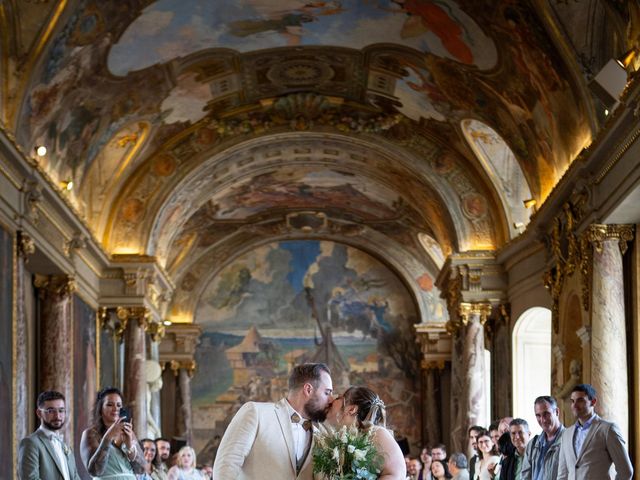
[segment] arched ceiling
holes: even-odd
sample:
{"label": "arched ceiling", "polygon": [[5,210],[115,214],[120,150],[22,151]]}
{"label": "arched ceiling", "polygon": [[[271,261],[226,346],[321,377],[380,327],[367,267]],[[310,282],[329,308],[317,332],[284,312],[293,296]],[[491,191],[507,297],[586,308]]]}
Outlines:
{"label": "arched ceiling", "polygon": [[[638,9],[612,0],[576,0],[571,7],[547,1],[407,0],[350,1],[262,0],[161,0],[0,2],[1,58],[0,66],[2,121],[26,152],[45,144],[49,154],[37,160],[55,183],[73,181],[74,189],[66,193],[109,254],[131,253],[155,256],[179,283],[215,253],[241,251],[256,241],[308,235],[345,240],[383,254],[387,244],[435,275],[439,267],[425,248],[425,238],[446,256],[453,251],[497,249],[520,232],[511,227],[504,192],[466,137],[461,125],[473,121],[502,141],[533,198],[542,203],[578,153],[589,143],[598,125],[597,107],[586,88],[588,78],[605,60],[638,43]],[[598,31],[586,41],[576,23]],[[585,51],[593,56],[587,68]]]}

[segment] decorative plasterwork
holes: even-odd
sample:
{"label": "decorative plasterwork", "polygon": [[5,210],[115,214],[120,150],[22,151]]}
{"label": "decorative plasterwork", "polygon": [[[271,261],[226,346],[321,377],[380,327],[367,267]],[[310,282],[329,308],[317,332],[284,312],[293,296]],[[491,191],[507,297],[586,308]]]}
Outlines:
{"label": "decorative plasterwork", "polygon": [[452,349],[451,338],[451,334],[447,331],[446,324],[442,323],[422,323],[415,325],[417,340],[420,344],[422,353],[421,367],[424,369],[443,369],[446,361],[450,361]]}

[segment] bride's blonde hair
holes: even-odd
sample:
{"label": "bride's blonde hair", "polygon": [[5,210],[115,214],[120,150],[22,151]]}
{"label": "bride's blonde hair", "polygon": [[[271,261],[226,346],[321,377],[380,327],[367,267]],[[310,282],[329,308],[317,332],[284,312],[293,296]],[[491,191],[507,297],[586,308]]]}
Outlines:
{"label": "bride's blonde hair", "polygon": [[357,423],[359,428],[366,428],[375,425],[386,427],[386,415],[385,404],[376,393],[367,387],[361,386],[354,386],[346,390],[344,394],[344,407],[354,405],[358,407],[356,414]]}

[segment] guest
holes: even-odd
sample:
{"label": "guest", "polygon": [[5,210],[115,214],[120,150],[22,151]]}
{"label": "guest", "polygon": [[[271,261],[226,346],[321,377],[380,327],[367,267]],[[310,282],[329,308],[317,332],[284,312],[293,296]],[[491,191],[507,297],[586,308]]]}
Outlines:
{"label": "guest", "polygon": [[446,446],[443,444],[438,444],[432,448],[431,453],[432,459],[435,460],[445,461],[447,456],[446,451]]}
{"label": "guest", "polygon": [[167,480],[167,476],[165,472],[158,470],[154,463],[154,460],[156,456],[156,443],[152,440],[147,438],[140,441],[143,449],[143,455],[146,462],[145,465],[145,473],[138,476],[138,480]]}
{"label": "guest", "polygon": [[420,456],[420,460],[422,467],[418,476],[418,480],[432,480],[431,469],[432,458],[431,455],[431,450],[428,446],[424,446],[421,451]]}
{"label": "guest", "polygon": [[480,459],[480,454],[477,448],[477,441],[478,435],[484,431],[483,426],[475,425],[469,428],[468,433],[470,451],[469,466],[469,474],[471,478],[475,478],[475,470],[476,466]]}
{"label": "guest", "polygon": [[527,444],[530,438],[530,432],[528,424],[524,419],[516,418],[510,422],[510,436],[511,442],[515,448],[512,453],[503,458],[500,471],[500,480],[522,480],[522,471],[524,458]]}
{"label": "guest", "polygon": [[68,446],[64,442],[59,432],[65,424],[67,417],[64,394],[56,391],[45,391],[38,396],[36,414],[40,421],[40,426],[34,433],[24,438],[20,443],[18,459],[18,468],[19,478],[24,479],[71,480],[80,480],[73,454]]}
{"label": "guest", "polygon": [[449,459],[448,464],[449,470],[452,475],[453,480],[469,480],[470,476],[467,468],[468,464],[466,456],[463,453],[457,452],[451,455]]}
{"label": "guest", "polygon": [[154,460],[154,464],[157,470],[162,473],[166,476],[167,473],[170,466],[171,450],[171,443],[167,439],[159,437],[155,439],[156,449],[156,456]]}
{"label": "guest", "polygon": [[559,417],[560,412],[555,398],[551,396],[539,396],[534,403],[534,410],[538,424],[543,430],[542,434],[535,436],[527,446],[522,472],[523,480],[554,480],[558,478],[558,472],[559,456],[561,444],[560,439],[565,429]]}
{"label": "guest", "polygon": [[196,469],[196,454],[192,447],[188,446],[184,446],[178,452],[176,465],[170,468],[168,474],[168,480],[203,480],[206,478],[202,476],[201,472]]}
{"label": "guest", "polygon": [[433,459],[431,467],[431,472],[434,480],[440,480],[451,479],[452,477],[448,469],[447,465],[444,461]]}
{"label": "guest", "polygon": [[595,407],[598,401],[596,391],[591,384],[580,384],[573,387],[570,397],[572,412],[577,421],[574,425],[565,429],[561,438],[561,444],[559,457],[558,480],[564,480],[571,479],[584,480],[607,478],[612,464],[616,467],[616,480],[630,480],[633,476],[633,468],[619,427],[614,423],[603,419],[595,413]]}
{"label": "guest", "polygon": [[411,458],[407,465],[407,479],[412,480],[418,480],[421,471],[422,465],[419,459]]}
{"label": "guest", "polygon": [[120,417],[122,406],[122,393],[116,388],[110,387],[99,392],[93,410],[93,425],[83,432],[80,444],[80,451],[82,459],[90,475],[96,480],[100,480],[104,478],[123,480],[136,480],[136,473],[143,474],[145,462],[141,448],[137,446],[138,442],[130,422]]}
{"label": "guest", "polygon": [[477,437],[477,445],[480,452],[480,459],[476,464],[476,468],[474,474],[474,480],[492,480],[494,477],[494,470],[500,460],[497,448],[491,439],[488,432],[484,431]]}

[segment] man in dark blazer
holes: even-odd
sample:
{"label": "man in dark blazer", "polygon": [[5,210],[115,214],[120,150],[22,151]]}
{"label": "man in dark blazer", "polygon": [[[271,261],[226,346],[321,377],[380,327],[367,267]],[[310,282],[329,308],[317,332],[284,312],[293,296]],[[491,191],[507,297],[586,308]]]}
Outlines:
{"label": "man in dark blazer", "polygon": [[574,425],[566,429],[562,434],[558,474],[558,480],[598,480],[610,478],[609,470],[613,462],[617,473],[616,480],[630,480],[634,472],[619,427],[614,423],[603,420],[594,411],[597,401],[595,388],[588,384],[581,384],[574,387],[570,396],[572,413],[578,419]]}
{"label": "man in dark blazer", "polygon": [[20,444],[18,472],[20,480],[80,480],[77,470],[73,453],[60,436],[58,431],[65,425],[66,417],[65,398],[60,392],[52,391],[45,391],[38,396],[36,413],[41,421],[40,427],[32,434],[23,439]]}

